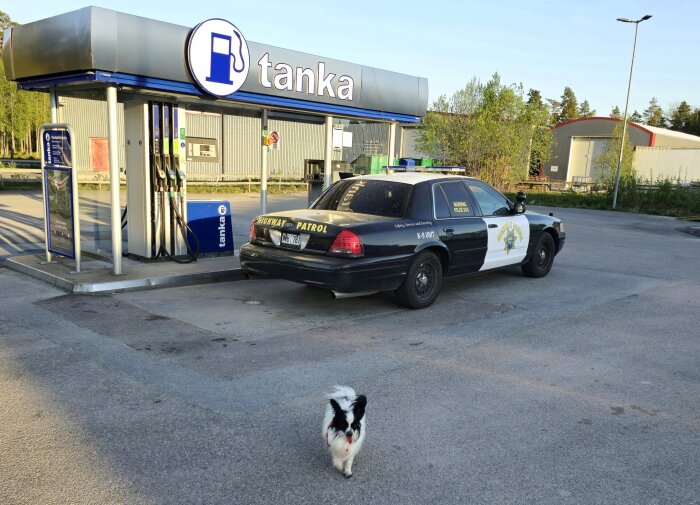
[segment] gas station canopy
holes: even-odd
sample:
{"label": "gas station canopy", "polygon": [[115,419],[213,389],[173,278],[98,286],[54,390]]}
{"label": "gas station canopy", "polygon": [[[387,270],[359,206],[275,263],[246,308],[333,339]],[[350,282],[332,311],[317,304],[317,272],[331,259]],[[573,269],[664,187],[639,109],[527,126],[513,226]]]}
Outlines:
{"label": "gas station canopy", "polygon": [[[57,86],[63,89],[74,87],[81,89],[108,85],[117,86],[123,91],[148,92],[193,98],[212,99],[193,78],[187,49],[193,29],[96,7],[87,7],[76,11],[12,28],[5,35],[4,59],[7,78],[18,82],[21,88],[29,90],[45,90]],[[386,121],[417,122],[426,112],[428,97],[427,79],[374,68],[253,42],[247,40],[248,58],[243,57],[244,40],[239,37],[242,61],[246,64],[247,77],[238,90],[230,94],[214,97],[220,105],[222,101],[261,107],[304,111],[310,113]],[[223,39],[214,41],[216,33],[211,33],[211,68],[214,73],[214,59]],[[224,46],[234,60],[234,72],[236,50],[231,51],[231,37],[227,37],[228,47]]]}

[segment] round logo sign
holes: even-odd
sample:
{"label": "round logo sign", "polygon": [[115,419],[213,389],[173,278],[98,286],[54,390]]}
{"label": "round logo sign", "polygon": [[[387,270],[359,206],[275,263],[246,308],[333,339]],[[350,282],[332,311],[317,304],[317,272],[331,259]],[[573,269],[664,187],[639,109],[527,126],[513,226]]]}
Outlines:
{"label": "round logo sign", "polygon": [[227,209],[225,205],[220,205],[218,209],[219,214],[223,216],[224,215],[226,215],[227,211]]}
{"label": "round logo sign", "polygon": [[231,23],[222,19],[211,19],[201,23],[194,28],[190,35],[187,50],[187,59],[190,72],[197,84],[205,91],[210,94],[221,97],[227,96],[238,90],[246,80],[249,69],[249,51],[247,43],[241,32]]}

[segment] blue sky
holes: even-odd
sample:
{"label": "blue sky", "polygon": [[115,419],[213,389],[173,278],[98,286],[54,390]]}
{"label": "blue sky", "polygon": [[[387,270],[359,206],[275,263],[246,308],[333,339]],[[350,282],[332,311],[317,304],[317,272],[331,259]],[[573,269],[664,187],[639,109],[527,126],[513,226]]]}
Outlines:
{"label": "blue sky", "polygon": [[325,0],[267,1],[204,0],[196,2],[125,0],[119,2],[94,0],[90,3],[72,0],[5,0],[1,8],[16,22],[26,23],[90,5],[96,5],[146,17],[188,26],[212,17],[222,17],[234,23],[249,40],[429,78],[431,101],[441,94],[451,94],[475,76],[485,82],[497,70],[505,83],[522,83],[525,89],[538,88],[545,98],[559,98],[565,86],[571,86],[579,100],[587,99],[600,115],[608,115],[614,105],[624,108],[635,26],[615,21],[617,17],[640,18],[645,14],[652,14],[653,18],[640,24],[630,109],[642,112],[654,95],[665,110],[683,100],[699,107],[700,41],[700,2],[692,0],[659,1],[643,0],[563,0],[555,1],[517,0],[452,2],[444,0],[423,1],[403,0],[333,2]]}

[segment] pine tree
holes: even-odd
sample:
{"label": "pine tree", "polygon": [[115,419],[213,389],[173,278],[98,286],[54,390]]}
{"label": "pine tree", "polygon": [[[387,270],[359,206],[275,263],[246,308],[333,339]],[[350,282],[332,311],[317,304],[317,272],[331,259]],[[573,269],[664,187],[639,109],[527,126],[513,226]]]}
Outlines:
{"label": "pine tree", "polygon": [[611,112],[609,117],[616,119],[622,119],[621,111],[620,110],[618,106],[614,106],[614,107]]}
{"label": "pine tree", "polygon": [[688,126],[688,122],[693,111],[690,105],[686,101],[682,101],[676,108],[672,109],[669,115],[670,117],[670,128],[673,130],[684,132]]}
{"label": "pine tree", "polygon": [[541,94],[539,90],[533,89],[531,88],[528,93],[528,98],[527,102],[530,106],[538,108],[542,107],[544,105],[543,103]]}
{"label": "pine tree", "polygon": [[630,115],[629,120],[630,122],[639,123],[641,123],[643,118],[641,114],[636,110]]}
{"label": "pine tree", "polygon": [[648,125],[662,128],[666,126],[666,120],[663,114],[663,110],[658,104],[656,97],[653,97],[649,103],[649,107],[644,111],[643,116],[644,122]]}
{"label": "pine tree", "polygon": [[595,109],[591,110],[589,102],[585,99],[580,105],[578,109],[578,113],[580,117],[584,118],[589,117],[594,117],[596,113]]}
{"label": "pine tree", "polygon": [[700,135],[700,108],[696,108],[689,117],[686,123],[684,132],[694,135]]}
{"label": "pine tree", "polygon": [[564,90],[563,94],[561,97],[561,110],[557,119],[557,123],[561,123],[579,118],[578,105],[576,97],[572,89],[567,86]]}

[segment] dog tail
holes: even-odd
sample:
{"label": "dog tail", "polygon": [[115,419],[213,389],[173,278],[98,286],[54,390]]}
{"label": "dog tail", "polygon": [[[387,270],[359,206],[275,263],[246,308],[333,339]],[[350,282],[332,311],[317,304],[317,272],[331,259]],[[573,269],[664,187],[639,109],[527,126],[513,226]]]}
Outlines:
{"label": "dog tail", "polygon": [[331,399],[338,401],[342,400],[346,400],[349,402],[354,402],[357,396],[355,391],[352,387],[346,386],[342,386],[336,385],[334,391],[326,396],[326,398]]}

